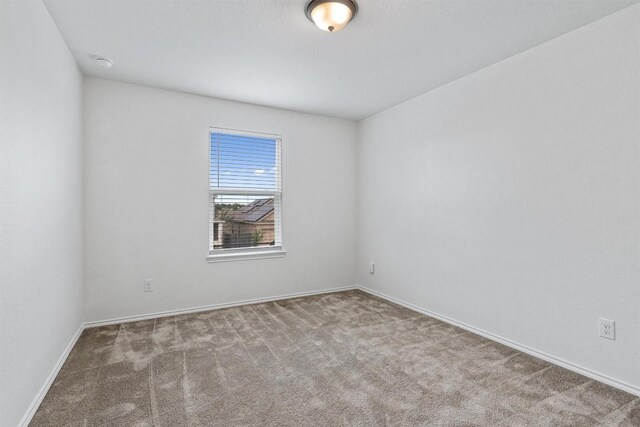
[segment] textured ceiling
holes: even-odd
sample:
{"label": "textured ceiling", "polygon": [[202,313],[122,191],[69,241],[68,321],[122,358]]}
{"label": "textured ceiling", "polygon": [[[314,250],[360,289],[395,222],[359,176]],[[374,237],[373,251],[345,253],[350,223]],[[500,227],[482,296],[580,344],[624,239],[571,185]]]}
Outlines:
{"label": "textured ceiling", "polygon": [[[90,0],[44,0],[85,75],[300,111],[358,120],[551,39],[637,2],[631,0],[359,0],[360,10],[355,19],[342,31],[331,34],[318,30],[304,15],[305,0]],[[102,70],[90,59],[92,55],[102,55],[115,61],[112,70]]]}

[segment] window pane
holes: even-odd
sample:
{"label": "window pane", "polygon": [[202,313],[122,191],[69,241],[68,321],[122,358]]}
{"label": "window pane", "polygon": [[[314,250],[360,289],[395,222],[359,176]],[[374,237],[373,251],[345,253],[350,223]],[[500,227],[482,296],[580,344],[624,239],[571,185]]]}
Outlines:
{"label": "window pane", "polygon": [[[222,195],[213,197],[213,210],[214,214],[212,224],[214,228],[214,236],[213,249],[223,249],[270,246],[276,245],[276,216],[280,211],[275,208],[276,198],[272,196]],[[217,226],[217,234],[215,229]]]}
{"label": "window pane", "polygon": [[211,132],[211,143],[210,184],[211,188],[233,188],[278,190],[278,145],[276,139]]}

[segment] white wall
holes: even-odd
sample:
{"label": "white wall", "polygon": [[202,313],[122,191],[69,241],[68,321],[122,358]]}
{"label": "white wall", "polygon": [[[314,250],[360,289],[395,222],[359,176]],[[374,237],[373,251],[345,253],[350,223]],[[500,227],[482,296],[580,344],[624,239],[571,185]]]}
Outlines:
{"label": "white wall", "polygon": [[[364,120],[359,129],[359,239],[358,281],[364,286],[633,385],[640,388],[640,190],[640,5],[632,7]],[[597,337],[597,317],[616,320],[618,337],[614,342]],[[367,274],[368,261],[376,261],[376,275]]]}
{"label": "white wall", "polygon": [[[353,122],[89,78],[85,82],[85,154],[84,158],[85,210],[85,311],[87,320],[99,320],[337,287],[352,286],[355,282],[355,158],[356,124]],[[208,131],[210,126],[281,134],[283,142],[283,234],[287,254],[284,258],[207,263],[208,243]],[[154,293],[143,293],[144,278],[153,278]]]}
{"label": "white wall", "polygon": [[0,1],[0,222],[0,426],[16,426],[26,412],[82,322],[82,284],[81,91],[81,74],[42,1]]}

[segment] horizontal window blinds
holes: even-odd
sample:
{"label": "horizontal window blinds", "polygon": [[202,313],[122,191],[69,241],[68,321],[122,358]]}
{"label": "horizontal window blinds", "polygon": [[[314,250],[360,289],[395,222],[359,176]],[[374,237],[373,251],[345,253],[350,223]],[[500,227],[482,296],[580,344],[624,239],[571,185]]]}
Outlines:
{"label": "horizontal window blinds", "polygon": [[211,130],[210,138],[210,253],[214,254],[224,251],[281,246],[281,174],[280,170],[281,148],[281,138],[228,131]]}
{"label": "horizontal window blinds", "polygon": [[211,155],[210,182],[212,188],[225,189],[253,189],[279,191],[280,178],[279,165],[279,140],[274,138],[268,138],[238,135],[216,132],[211,132]]}

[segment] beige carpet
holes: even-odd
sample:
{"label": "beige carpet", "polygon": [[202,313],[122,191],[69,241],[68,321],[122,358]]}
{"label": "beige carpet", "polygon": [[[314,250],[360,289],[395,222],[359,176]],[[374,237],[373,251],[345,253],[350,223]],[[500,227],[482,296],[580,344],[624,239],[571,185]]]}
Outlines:
{"label": "beige carpet", "polygon": [[31,426],[241,426],[250,425],[289,426],[384,425],[397,426],[544,425],[549,426],[640,425],[640,399],[447,324],[391,304],[358,291],[343,292],[85,330],[33,420]]}

